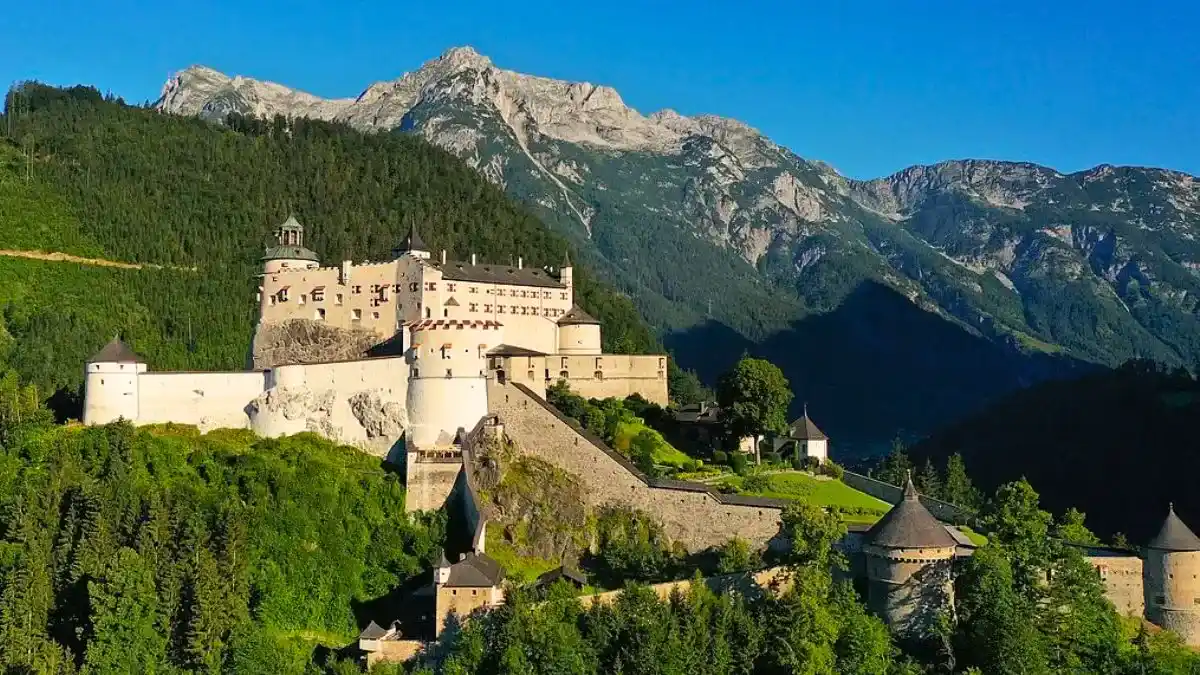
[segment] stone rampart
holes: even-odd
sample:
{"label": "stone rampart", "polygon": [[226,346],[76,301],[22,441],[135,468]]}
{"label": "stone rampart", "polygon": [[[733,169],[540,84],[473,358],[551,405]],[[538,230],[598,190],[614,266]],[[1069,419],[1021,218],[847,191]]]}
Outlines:
{"label": "stone rampart", "polygon": [[1087,561],[1097,569],[1105,588],[1105,595],[1122,615],[1141,617],[1145,612],[1145,604],[1142,559],[1129,551],[1096,547],[1080,547]]}
{"label": "stone rampart", "polygon": [[[867,476],[849,471],[845,471],[842,481],[849,486],[890,504],[895,504],[899,502],[903,493],[903,488]],[[972,517],[971,513],[955,505],[922,495],[919,499],[935,518],[944,522],[956,524],[967,524]]]}
{"label": "stone rampart", "polygon": [[780,512],[789,503],[784,500],[721,494],[704,485],[680,481],[653,479],[644,475],[626,458],[586,431],[575,426],[552,406],[519,383],[502,384],[489,380],[489,413],[497,415],[507,437],[516,442],[521,453],[547,462],[578,477],[585,490],[589,504],[596,507],[612,504],[626,505],[649,513],[662,523],[668,536],[694,551],[719,546],[736,536],[759,546],[782,545]]}

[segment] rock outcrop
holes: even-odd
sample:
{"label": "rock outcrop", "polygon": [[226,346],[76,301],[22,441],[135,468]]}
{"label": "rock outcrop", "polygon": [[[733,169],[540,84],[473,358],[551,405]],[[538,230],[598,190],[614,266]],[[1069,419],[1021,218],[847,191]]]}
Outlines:
{"label": "rock outcrop", "polygon": [[295,319],[277,323],[258,324],[252,344],[251,368],[258,370],[284,365],[323,363],[364,358],[370,349],[380,343],[383,338],[375,332],[367,330],[349,330],[331,326],[322,322],[303,319]]}

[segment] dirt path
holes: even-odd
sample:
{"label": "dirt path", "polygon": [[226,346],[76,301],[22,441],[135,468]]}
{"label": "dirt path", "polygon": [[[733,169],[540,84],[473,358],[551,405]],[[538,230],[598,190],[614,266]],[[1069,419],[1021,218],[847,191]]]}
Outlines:
{"label": "dirt path", "polygon": [[131,263],[95,258],[87,258],[59,252],[52,252],[0,249],[0,256],[33,259],[60,262],[71,262],[80,264],[128,269],[168,269],[195,272],[197,268],[165,265]]}

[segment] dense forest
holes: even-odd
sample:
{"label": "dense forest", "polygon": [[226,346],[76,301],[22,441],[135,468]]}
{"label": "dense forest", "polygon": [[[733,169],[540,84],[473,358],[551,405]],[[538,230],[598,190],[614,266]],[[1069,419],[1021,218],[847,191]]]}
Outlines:
{"label": "dense forest", "polygon": [[[0,356],[44,391],[76,392],[82,378],[81,362],[118,332],[158,369],[231,369],[245,366],[255,315],[255,279],[263,249],[274,226],[293,214],[307,226],[307,243],[327,261],[385,259],[414,222],[429,245],[463,258],[475,252],[497,261],[521,256],[532,265],[558,265],[568,245],[459,160],[421,140],[407,136],[361,133],[330,123],[234,118],[225,126],[165,115],[105,98],[92,88],[57,89],[29,83],[9,91],[0,133],[0,249],[54,251],[159,267],[136,270],[0,258],[0,300],[3,310]],[[661,347],[628,300],[615,294],[583,269],[575,274],[579,304],[604,322],[606,349],[619,352],[641,352]],[[689,383],[676,369],[672,376],[686,393]]]}
{"label": "dense forest", "polygon": [[938,460],[960,452],[972,477],[986,490],[1023,476],[1045,494],[1048,508],[1059,513],[1074,507],[1087,512],[1096,531],[1106,537],[1122,532],[1132,544],[1144,544],[1157,530],[1172,500],[1179,515],[1194,528],[1200,528],[1200,494],[1195,489],[1195,478],[1200,472],[1200,444],[1195,425],[1200,416],[1200,383],[1184,369],[1166,369],[1149,362],[1135,361],[1114,370],[1091,374],[1076,380],[1046,383],[1014,394],[913,447],[911,453],[917,465],[930,457]]}

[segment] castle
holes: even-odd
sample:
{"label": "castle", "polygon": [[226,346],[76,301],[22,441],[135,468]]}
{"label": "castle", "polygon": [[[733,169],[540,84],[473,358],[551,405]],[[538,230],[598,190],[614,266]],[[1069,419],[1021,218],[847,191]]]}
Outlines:
{"label": "castle", "polygon": [[392,345],[389,356],[322,362],[272,364],[262,369],[232,372],[158,372],[115,337],[86,364],[83,422],[98,425],[122,418],[137,424],[172,422],[194,424],[204,430],[223,427],[248,428],[269,437],[309,430],[378,454],[392,455],[403,438],[404,450],[436,457],[452,451],[458,431],[471,428],[487,411],[485,380],[517,381],[544,395],[546,384],[562,379],[584,397],[640,396],[664,406],[667,402],[666,356],[603,354],[601,324],[577,305],[569,258],[557,269],[525,266],[522,258],[509,265],[448,260],[445,252],[435,261],[414,226],[389,261],[322,267],[316,253],[304,246],[304,228],[293,216],[276,229],[276,243],[265,251],[260,279],[258,331],[299,322],[370,336],[372,342]]}
{"label": "castle", "polygon": [[[262,257],[259,330],[299,323],[368,335],[373,343],[393,345],[388,355],[321,362],[273,364],[261,369],[224,372],[155,372],[128,346],[115,337],[86,363],[83,422],[97,425],[124,418],[136,424],[185,423],[202,428],[248,428],[266,437],[309,431],[404,462],[409,510],[438,508],[449,499],[463,502],[473,536],[459,563],[439,565],[434,584],[438,630],[448,615],[504,601],[498,590],[503,571],[491,569],[484,552],[486,512],[471,488],[471,449],[485,434],[503,435],[527,453],[580,477],[589,499],[598,504],[618,500],[655,515],[671,537],[693,551],[720,545],[737,535],[759,546],[778,545],[784,500],[723,494],[700,484],[647,477],[625,458],[560,415],[545,399],[546,385],[562,379],[584,397],[624,397],[635,393],[664,406],[668,401],[665,355],[604,355],[600,323],[576,305],[570,260],[557,269],[471,262],[434,259],[414,227],[388,262],[321,267],[316,253],[304,247],[304,228],[292,217],[276,229],[277,243]],[[910,481],[890,512],[872,528],[855,528],[839,546],[851,556],[855,575],[867,583],[868,604],[899,633],[920,632],[952,595],[953,560],[971,554],[975,546],[957,529],[939,522],[944,505],[918,496]],[[1200,539],[1170,510],[1158,536],[1147,545],[1144,558],[1128,552],[1089,546],[1084,553],[1103,578],[1108,596],[1123,614],[1140,616],[1180,634],[1189,644],[1200,645]],[[810,444],[809,455],[825,455],[827,438],[806,418],[791,440]]]}

